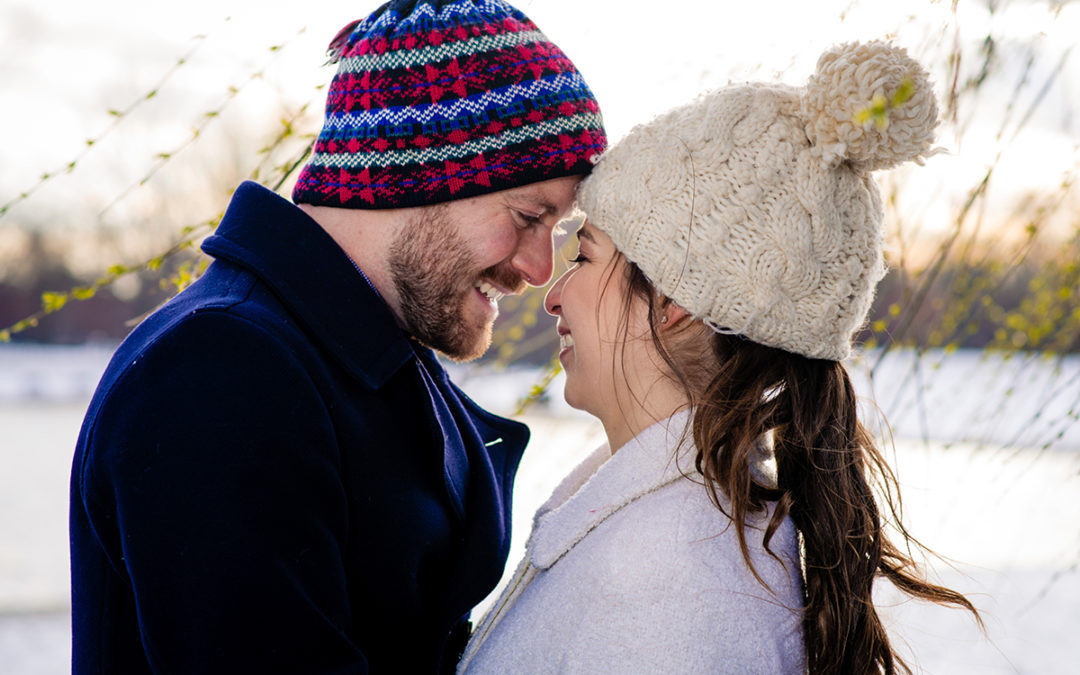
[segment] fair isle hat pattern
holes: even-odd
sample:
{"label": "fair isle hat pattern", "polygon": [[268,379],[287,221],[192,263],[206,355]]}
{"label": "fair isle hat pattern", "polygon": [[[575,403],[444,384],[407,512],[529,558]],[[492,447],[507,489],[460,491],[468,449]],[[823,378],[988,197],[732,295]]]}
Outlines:
{"label": "fair isle hat pattern", "polygon": [[609,150],[579,188],[578,203],[591,223],[611,236],[619,252],[638,265],[658,290],[719,332],[738,334],[756,342],[817,359],[842,360],[850,354],[852,336],[864,321],[883,273],[884,215],[881,197],[871,173],[929,156],[938,119],[936,100],[926,70],[900,47],[877,41],[839,45],[824,52],[805,87],[763,83],[732,84],[635,128]]}
{"label": "fair isle hat pattern", "polygon": [[598,103],[575,66],[525,15],[502,0],[392,0],[367,17],[344,28],[329,46],[330,57],[340,65],[327,97],[325,124],[315,143],[313,155],[299,177],[292,195],[294,202],[344,208],[377,209],[421,206],[474,196],[556,178],[587,174],[607,144]]}

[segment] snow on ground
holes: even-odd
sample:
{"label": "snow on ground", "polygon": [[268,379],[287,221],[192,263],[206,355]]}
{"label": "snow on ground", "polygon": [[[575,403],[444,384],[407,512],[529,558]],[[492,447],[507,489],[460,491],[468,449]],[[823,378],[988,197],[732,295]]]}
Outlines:
{"label": "snow on ground", "polygon": [[[953,562],[955,569],[935,561],[932,568],[942,582],[970,595],[985,614],[990,639],[982,636],[964,612],[907,601],[886,587],[879,594],[895,640],[910,646],[923,673],[1072,673],[1080,659],[1080,570],[1080,427],[1073,419],[1080,396],[1080,362],[1002,361],[964,353],[935,364],[933,354],[923,362],[917,378],[909,355],[899,354],[874,377],[879,401],[897,430],[896,447],[888,451],[903,486],[905,521],[915,535]],[[0,351],[0,571],[0,671],[12,675],[69,673],[68,582],[66,522],[69,461],[89,392],[107,357],[107,349],[90,350],[80,355],[56,349]],[[555,382],[548,402],[531,408],[524,418],[534,430],[515,491],[514,540],[508,567],[511,572],[521,554],[533,512],[570,468],[604,439],[594,419],[568,408],[560,401],[561,382]],[[460,369],[455,375],[480,402],[505,412],[538,379],[535,371],[501,373]],[[998,447],[1019,434],[1033,447]],[[996,443],[977,442],[980,433]]]}
{"label": "snow on ground", "polygon": [[68,479],[75,440],[86,403],[54,403],[0,404],[0,553],[0,612],[65,610],[69,603],[65,593],[69,582],[69,566],[66,553],[67,527]]}
{"label": "snow on ground", "polygon": [[0,661],[4,673],[11,675],[61,675],[71,672],[70,659],[70,615],[64,611],[50,613],[0,614]]}

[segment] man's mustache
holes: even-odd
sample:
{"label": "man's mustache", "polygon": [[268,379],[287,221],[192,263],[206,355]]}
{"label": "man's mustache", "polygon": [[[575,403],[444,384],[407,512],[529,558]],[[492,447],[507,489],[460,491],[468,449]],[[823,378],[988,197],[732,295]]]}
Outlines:
{"label": "man's mustache", "polygon": [[510,294],[521,294],[526,290],[527,285],[521,275],[517,272],[508,263],[500,263],[500,264],[489,268],[480,274],[480,278],[502,289],[504,289]]}

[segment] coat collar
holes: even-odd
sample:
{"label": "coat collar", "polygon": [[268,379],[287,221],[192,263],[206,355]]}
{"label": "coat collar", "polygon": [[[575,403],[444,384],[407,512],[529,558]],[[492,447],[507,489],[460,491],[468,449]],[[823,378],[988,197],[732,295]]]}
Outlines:
{"label": "coat collar", "polygon": [[312,339],[317,340],[335,355],[344,368],[373,389],[381,387],[414,353],[410,340],[397,325],[389,308],[340,247],[315,221],[289,201],[256,183],[247,180],[238,187],[217,231],[202,243],[202,249],[211,256],[242,266],[260,278],[306,327]]}
{"label": "coat collar", "polygon": [[607,444],[601,447],[567,477],[535,515],[533,532],[528,547],[532,564],[541,569],[548,569],[602,522],[631,502],[693,472],[695,451],[691,436],[680,445],[689,420],[689,411],[683,411],[650,426],[611,456]]}

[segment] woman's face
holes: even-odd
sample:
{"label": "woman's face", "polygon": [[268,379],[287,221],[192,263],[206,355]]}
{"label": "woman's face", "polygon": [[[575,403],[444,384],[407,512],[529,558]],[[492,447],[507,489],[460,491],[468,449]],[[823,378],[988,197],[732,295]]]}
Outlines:
{"label": "woman's face", "polygon": [[647,352],[651,344],[646,302],[640,298],[632,299],[628,318],[624,313],[627,290],[625,260],[617,251],[610,237],[587,222],[578,230],[579,250],[573,266],[558,279],[546,296],[544,309],[558,318],[557,329],[560,336],[560,361],[566,373],[565,399],[572,406],[597,416],[606,426],[634,415],[636,400],[632,392],[640,397],[643,391],[634,385],[655,368]]}

